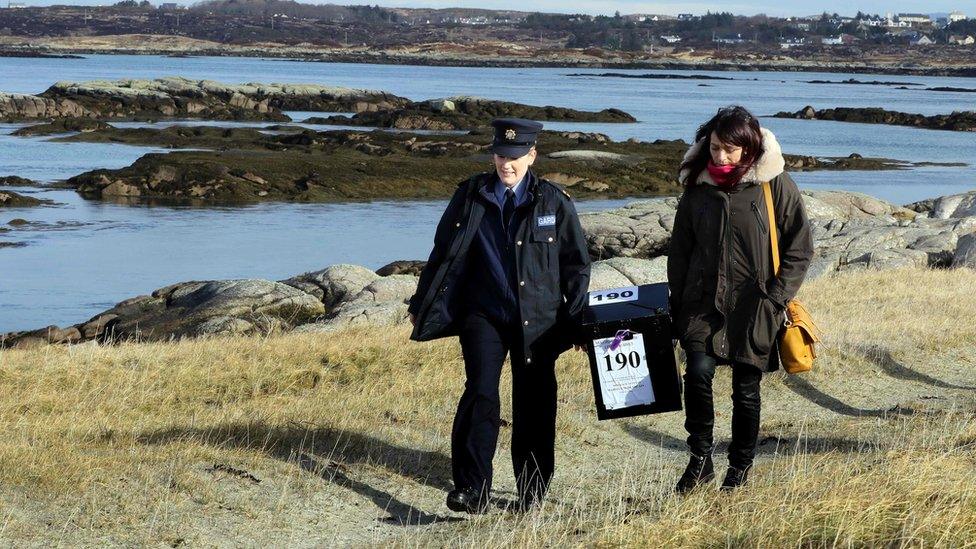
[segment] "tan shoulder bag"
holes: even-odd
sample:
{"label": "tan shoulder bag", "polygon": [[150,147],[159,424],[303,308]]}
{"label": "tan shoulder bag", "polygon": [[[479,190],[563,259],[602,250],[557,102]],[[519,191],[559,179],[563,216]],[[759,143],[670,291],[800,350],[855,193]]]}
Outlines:
{"label": "tan shoulder bag", "polygon": [[[777,336],[780,360],[787,373],[794,374],[811,370],[816,356],[815,344],[820,341],[819,330],[814,323],[810,314],[797,299],[793,299],[787,304],[785,321]],[[762,183],[767,212],[774,274],[778,276],[780,268],[779,246],[773,199],[769,181]]]}

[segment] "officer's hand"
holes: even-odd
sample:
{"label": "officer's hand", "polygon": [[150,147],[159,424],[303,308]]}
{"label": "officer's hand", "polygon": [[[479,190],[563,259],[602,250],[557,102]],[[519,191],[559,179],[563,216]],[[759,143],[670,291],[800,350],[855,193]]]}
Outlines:
{"label": "officer's hand", "polygon": [[414,314],[410,313],[409,315],[409,319],[411,323],[411,325],[416,325],[416,318]]}

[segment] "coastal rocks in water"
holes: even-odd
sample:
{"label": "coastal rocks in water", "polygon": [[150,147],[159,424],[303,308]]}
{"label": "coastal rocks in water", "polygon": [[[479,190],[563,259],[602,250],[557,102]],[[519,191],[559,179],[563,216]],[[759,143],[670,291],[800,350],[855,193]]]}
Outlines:
{"label": "coastal rocks in water", "polygon": [[90,110],[75,102],[68,100],[62,100],[23,94],[12,94],[0,92],[0,121],[16,122],[17,121],[47,119],[67,117],[97,117],[99,113]]}
{"label": "coastal rocks in water", "polygon": [[896,160],[880,158],[866,158],[859,154],[853,153],[846,157],[819,157],[799,155],[784,155],[787,170],[797,172],[816,170],[856,170],[867,171],[908,169],[918,164]]}
{"label": "coastal rocks in water", "polygon": [[[428,199],[451,196],[459,182],[485,169],[490,137],[487,133],[437,136],[380,131],[307,131],[278,135],[265,135],[252,129],[193,128],[138,129],[118,128],[60,138],[72,142],[108,142],[152,146],[175,146],[208,149],[146,154],[127,168],[94,170],[71,178],[66,183],[87,198],[156,198],[206,202],[287,201],[321,201],[396,198]],[[573,197],[608,196],[642,196],[671,193],[678,189],[672,166],[678,163],[687,146],[680,142],[615,142],[576,132],[555,132],[545,135],[538,166],[540,173],[572,174],[581,180],[572,191]],[[548,151],[573,152],[577,147],[585,153],[545,156]],[[623,158],[627,161],[606,160]]]}
{"label": "coastal rocks in water", "polygon": [[922,84],[909,82],[889,81],[863,81],[852,78],[846,80],[840,81],[814,80],[805,82],[811,84],[839,84],[862,85],[887,86],[919,86]]}
{"label": "coastal rocks in water", "polygon": [[627,155],[605,151],[593,150],[572,150],[568,151],[558,151],[547,154],[548,158],[557,159],[584,160],[595,160],[622,161],[628,159]]}
{"label": "coastal rocks in water", "polygon": [[405,99],[383,92],[303,84],[227,84],[211,81],[171,77],[151,80],[132,80],[69,82],[58,82],[38,96],[10,94],[0,94],[0,120],[11,121],[73,117],[108,119],[202,118],[220,120],[261,120],[284,121],[290,120],[281,110],[334,111],[352,111],[359,112],[395,108],[408,103]]}
{"label": "coastal rocks in water", "polygon": [[666,73],[664,74],[656,73],[634,74],[628,73],[572,73],[565,76],[574,77],[588,77],[611,78],[650,79],[679,80],[719,80],[730,81],[736,79],[729,77],[722,77],[699,74],[676,74]]}
{"label": "coastal rocks in water", "polygon": [[[256,279],[181,282],[157,290],[148,296],[140,296],[126,300],[86,322],[63,330],[50,327],[34,331],[9,334],[2,337],[4,346],[18,346],[42,339],[51,342],[65,340],[65,334],[72,334],[70,341],[149,340],[163,340],[174,338],[225,334],[264,334],[289,330],[298,325],[307,323],[324,313],[324,305],[314,296],[286,284]],[[81,335],[75,337],[72,327]]]}
{"label": "coastal rocks in water", "polygon": [[[160,340],[221,334],[264,334],[281,331],[326,332],[348,325],[395,325],[407,322],[407,302],[416,290],[417,280],[417,273],[423,262],[400,261],[380,269],[386,276],[357,265],[335,265],[278,282],[263,280],[233,280],[181,283],[156,290],[152,295],[131,298],[81,324],[65,328],[52,327],[0,336],[0,345],[9,347],[51,342],[110,341],[133,338]],[[888,269],[911,266],[962,267],[976,268],[976,215],[969,216],[976,192],[915,203],[910,210],[862,194],[837,191],[802,191],[813,232],[815,251],[807,279],[853,269]],[[589,288],[596,289],[664,282],[667,277],[667,253],[678,199],[662,198],[633,203],[623,208],[580,215],[593,261]]]}
{"label": "coastal rocks in water", "polygon": [[113,127],[104,122],[88,118],[64,118],[47,123],[20,128],[10,135],[25,137],[48,135],[73,132],[89,132],[107,129]]}
{"label": "coastal rocks in water", "polygon": [[338,116],[307,119],[307,123],[444,131],[471,129],[488,126],[494,118],[505,117],[527,118],[540,121],[555,121],[625,123],[637,122],[634,116],[617,109],[606,109],[596,112],[551,106],[542,107],[473,97],[454,97],[450,98],[417,102],[394,109],[363,112],[350,117]]}
{"label": "coastal rocks in water", "polygon": [[812,120],[821,120],[907,126],[930,129],[957,131],[976,131],[976,112],[969,111],[955,112],[945,115],[935,115],[931,116],[893,111],[877,108],[840,108],[817,110],[810,105],[796,112],[780,112],[773,116],[780,118],[792,118]]}
{"label": "coastal rocks in water", "polygon": [[15,176],[5,176],[0,178],[0,187],[30,187],[37,186],[37,182],[26,178]]}
{"label": "coastal rocks in water", "polygon": [[53,203],[48,200],[34,198],[29,196],[25,196],[11,191],[0,191],[0,207],[15,207],[13,208],[30,207]]}

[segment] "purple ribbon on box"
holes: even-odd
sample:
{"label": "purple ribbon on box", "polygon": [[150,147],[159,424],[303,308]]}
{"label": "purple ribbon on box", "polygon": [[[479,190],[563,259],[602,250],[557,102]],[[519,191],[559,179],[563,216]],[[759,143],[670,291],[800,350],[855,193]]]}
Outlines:
{"label": "purple ribbon on box", "polygon": [[622,330],[618,330],[615,335],[614,338],[609,347],[609,351],[616,351],[624,340],[634,333],[627,329]]}

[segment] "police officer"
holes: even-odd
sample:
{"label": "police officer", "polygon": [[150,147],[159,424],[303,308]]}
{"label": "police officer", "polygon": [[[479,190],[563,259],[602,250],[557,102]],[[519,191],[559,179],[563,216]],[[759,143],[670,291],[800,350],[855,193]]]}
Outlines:
{"label": "police officer", "polygon": [[494,136],[491,147],[495,171],[476,175],[459,184],[436,229],[434,246],[408,308],[414,328],[411,339],[419,341],[459,335],[467,381],[455,415],[452,436],[452,469],[455,488],[447,496],[447,506],[454,511],[485,513],[492,480],[492,465],[500,424],[499,378],[506,354],[511,358],[513,384],[512,455],[520,509],[526,510],[542,500],[553,474],[556,407],[555,361],[559,354],[581,341],[579,323],[589,283],[590,259],[575,208],[568,194],[554,183],[539,178],[529,169],[536,157],[536,140],[543,124],[528,120],[510,118],[493,120]]}

